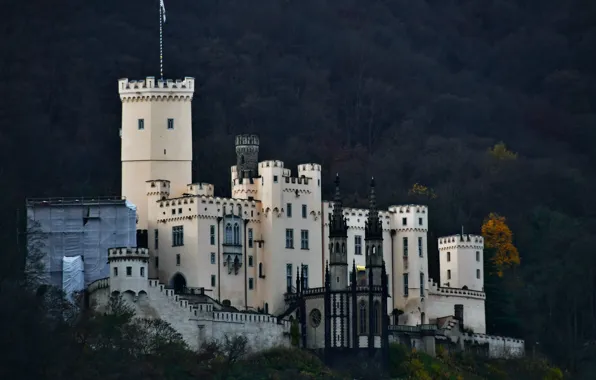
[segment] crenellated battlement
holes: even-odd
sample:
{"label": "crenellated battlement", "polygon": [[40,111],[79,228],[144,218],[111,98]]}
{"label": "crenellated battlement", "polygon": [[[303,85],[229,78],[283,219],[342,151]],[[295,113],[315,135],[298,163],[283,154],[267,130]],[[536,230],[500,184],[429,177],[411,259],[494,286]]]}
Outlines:
{"label": "crenellated battlement", "polygon": [[161,200],[156,203],[158,219],[156,223],[162,223],[177,222],[185,220],[202,219],[214,219],[222,216],[226,213],[231,213],[240,217],[254,221],[258,221],[259,212],[257,210],[261,208],[257,206],[260,201],[236,198],[227,198],[199,195],[188,195],[183,197],[173,198]]}
{"label": "crenellated battlement", "polygon": [[426,214],[428,211],[428,207],[424,205],[408,204],[406,205],[393,205],[389,207],[389,212],[393,213],[404,214]]}
{"label": "crenellated battlement", "polygon": [[447,236],[438,238],[438,246],[440,251],[444,250],[448,250],[458,248],[465,248],[484,249],[484,241],[483,237],[479,235],[467,234],[457,234],[455,235]]}
{"label": "crenellated battlement", "polygon": [[170,194],[171,189],[170,185],[170,181],[166,180],[162,180],[158,179],[159,180],[152,180],[146,181],[147,196],[151,196],[168,197]]}
{"label": "crenellated battlement", "polygon": [[134,258],[143,259],[148,259],[149,255],[149,251],[147,248],[129,247],[118,247],[114,248],[108,248],[108,261],[116,259],[136,259]]}
{"label": "crenellated battlement", "polygon": [[161,100],[192,100],[195,83],[195,79],[191,77],[185,77],[184,79],[170,80],[156,80],[155,77],[147,77],[146,79],[140,80],[130,80],[127,78],[120,79],[118,82],[120,96],[122,101],[138,101]]}
{"label": "crenellated battlement", "polygon": [[259,163],[259,168],[266,168],[273,167],[280,168],[284,168],[284,163],[283,161],[275,160],[269,160],[267,161],[263,161]]}
{"label": "crenellated battlement", "polygon": [[300,176],[300,173],[305,172],[313,171],[320,172],[322,171],[322,168],[320,164],[312,163],[304,163],[306,164],[302,164],[298,165],[298,172]]}
{"label": "crenellated battlement", "polygon": [[257,146],[260,144],[258,135],[250,134],[244,134],[240,135],[237,135],[235,139],[235,144],[236,146],[249,145]]}
{"label": "crenellated battlement", "polygon": [[428,280],[429,286],[429,295],[435,295],[457,297],[463,297],[481,299],[486,299],[486,295],[485,292],[478,291],[472,290],[455,288],[441,287],[435,282],[431,279]]}
{"label": "crenellated battlement", "polygon": [[290,321],[282,321],[279,324],[276,317],[270,315],[240,312],[230,312],[214,310],[213,305],[209,303],[191,303],[182,296],[175,294],[174,290],[166,288],[163,284],[160,284],[158,280],[153,279],[149,281],[149,288],[156,288],[166,297],[180,308],[182,312],[187,312],[195,317],[202,316],[206,320],[210,320],[214,322],[227,323],[252,324],[255,325],[263,324],[276,325],[280,324],[284,330],[289,330],[291,323]]}
{"label": "crenellated battlement", "polygon": [[214,196],[214,185],[209,183],[194,183],[192,184],[188,184],[187,187],[187,193],[194,196],[195,195],[206,196],[210,197]]}

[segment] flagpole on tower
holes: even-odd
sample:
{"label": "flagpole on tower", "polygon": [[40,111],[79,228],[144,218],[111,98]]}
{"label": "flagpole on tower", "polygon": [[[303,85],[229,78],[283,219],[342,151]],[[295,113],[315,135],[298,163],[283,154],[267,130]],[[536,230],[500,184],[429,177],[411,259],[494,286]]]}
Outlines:
{"label": "flagpole on tower", "polygon": [[159,9],[160,26],[159,31],[160,37],[159,35],[160,49],[160,74],[162,81],[164,77],[163,70],[163,23],[164,25],[166,19],[165,10],[165,6],[163,0],[160,0]]}

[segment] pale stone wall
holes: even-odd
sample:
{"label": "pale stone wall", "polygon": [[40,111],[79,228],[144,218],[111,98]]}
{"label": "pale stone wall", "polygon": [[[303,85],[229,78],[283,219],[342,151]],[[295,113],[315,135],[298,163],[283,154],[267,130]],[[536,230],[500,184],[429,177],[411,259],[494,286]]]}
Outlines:
{"label": "pale stone wall", "polygon": [[[379,217],[383,224],[383,252],[388,278],[389,294],[392,300],[388,305],[388,314],[394,309],[404,310],[414,303],[418,306],[421,302],[420,283],[420,274],[423,273],[424,285],[424,295],[428,295],[428,249],[427,242],[428,220],[428,207],[420,205],[390,206],[388,210],[379,211]],[[344,208],[344,213],[348,226],[348,238],[347,242],[348,262],[351,271],[353,261],[359,267],[365,267],[365,248],[364,244],[365,232],[365,225],[368,215],[368,209]],[[323,241],[328,242],[329,224],[329,215],[333,209],[333,202],[324,201],[323,206]],[[405,296],[404,279],[404,273],[408,273],[408,294]],[[408,255],[404,258],[404,238],[407,238],[408,248]],[[325,260],[329,260],[329,251],[326,247],[325,252]],[[357,251],[356,244],[357,240],[361,242],[361,248]],[[421,252],[421,256],[419,249],[419,238],[421,238]],[[325,247],[329,245],[324,243]],[[391,233],[392,229],[395,233]]]}
{"label": "pale stone wall", "polygon": [[425,301],[425,313],[428,321],[432,321],[438,318],[454,315],[454,309],[455,305],[460,304],[464,306],[464,327],[472,329],[476,334],[484,334],[486,330],[485,303],[485,296],[483,292],[460,290],[462,289],[438,288],[435,283],[431,288],[430,295]]}
{"label": "pale stone wall", "polygon": [[[138,222],[138,229],[149,229],[145,188],[145,181],[156,179],[168,179],[171,183],[172,191],[176,196],[181,195],[192,180],[191,164],[192,160],[192,126],[191,103],[194,91],[194,79],[159,81],[152,77],[139,81],[119,80],[118,88],[122,104],[122,126],[121,130],[122,148],[121,152],[122,170],[122,195],[137,206]],[[173,129],[168,129],[168,119],[174,119]],[[140,118],[143,124],[139,125]]]}
{"label": "pale stone wall", "polygon": [[[290,342],[289,336],[290,322],[286,321],[279,325],[276,318],[268,315],[233,312],[225,312],[214,310],[214,304],[200,304],[196,307],[183,300],[170,289],[166,289],[163,284],[159,284],[157,280],[148,280],[147,292],[140,292],[135,302],[133,293],[122,293],[123,298],[134,308],[137,318],[159,318],[171,324],[173,328],[177,330],[192,349],[197,350],[203,342],[214,340],[222,341],[226,336],[231,337],[241,335],[247,337],[250,349],[256,351],[279,346],[288,346]],[[98,311],[104,311],[108,303],[110,292],[107,281],[100,286],[90,286],[91,305]]]}
{"label": "pale stone wall", "polygon": [[471,341],[480,344],[488,343],[489,347],[488,354],[490,358],[508,358],[523,357],[525,354],[525,341],[523,340],[505,337],[480,334],[462,334],[463,341]]}
{"label": "pale stone wall", "polygon": [[464,286],[471,290],[484,291],[484,276],[483,259],[484,241],[482,236],[469,234],[458,235],[447,236],[438,238],[438,243],[440,263],[440,285],[453,288],[463,288]]}

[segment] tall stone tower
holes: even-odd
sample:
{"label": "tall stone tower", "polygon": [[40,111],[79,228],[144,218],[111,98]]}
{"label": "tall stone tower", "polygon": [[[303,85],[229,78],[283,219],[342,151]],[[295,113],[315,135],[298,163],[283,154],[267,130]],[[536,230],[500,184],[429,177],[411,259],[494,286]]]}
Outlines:
{"label": "tall stone tower", "polygon": [[237,159],[237,168],[238,178],[254,178],[258,176],[258,164],[259,142],[259,137],[256,135],[245,134],[236,136],[236,142],[235,140]]}
{"label": "tall stone tower", "polygon": [[383,244],[382,227],[382,222],[379,218],[379,214],[376,206],[375,183],[374,178],[372,178],[370,186],[369,205],[369,212],[365,227],[366,266],[368,279],[370,279],[372,274],[372,285],[380,286],[382,284],[383,252],[382,248]]}
{"label": "tall stone tower", "polygon": [[194,78],[187,77],[183,80],[157,80],[153,77],[148,77],[144,80],[134,81],[120,79],[118,84],[120,97],[122,102],[122,125],[121,130],[122,148],[121,152],[122,170],[122,195],[137,206],[137,229],[148,229],[146,181],[159,179],[170,181],[171,196],[183,195],[187,184],[192,183],[192,127],[191,106],[194,90]]}
{"label": "tall stone tower", "polygon": [[331,290],[344,290],[347,288],[348,272],[347,247],[347,225],[346,220],[343,214],[343,208],[339,185],[341,181],[337,173],[335,182],[336,188],[333,204],[333,211],[329,219],[329,246],[330,260],[329,264],[330,282],[330,286]]}

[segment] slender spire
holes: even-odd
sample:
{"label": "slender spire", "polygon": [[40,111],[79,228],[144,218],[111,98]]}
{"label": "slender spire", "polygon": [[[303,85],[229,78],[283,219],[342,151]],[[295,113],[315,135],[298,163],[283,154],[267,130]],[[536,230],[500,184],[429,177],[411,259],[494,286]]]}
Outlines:
{"label": "slender spire", "polygon": [[373,177],[370,184],[369,205],[369,211],[365,231],[365,240],[382,240],[382,222],[379,218],[379,215],[376,204],[375,183],[374,177]]}
{"label": "slender spire", "polygon": [[343,213],[343,205],[340,192],[340,178],[337,172],[335,181],[336,189],[333,204],[333,212],[330,218],[330,226],[329,237],[342,237],[347,238],[347,231],[348,227]]}

